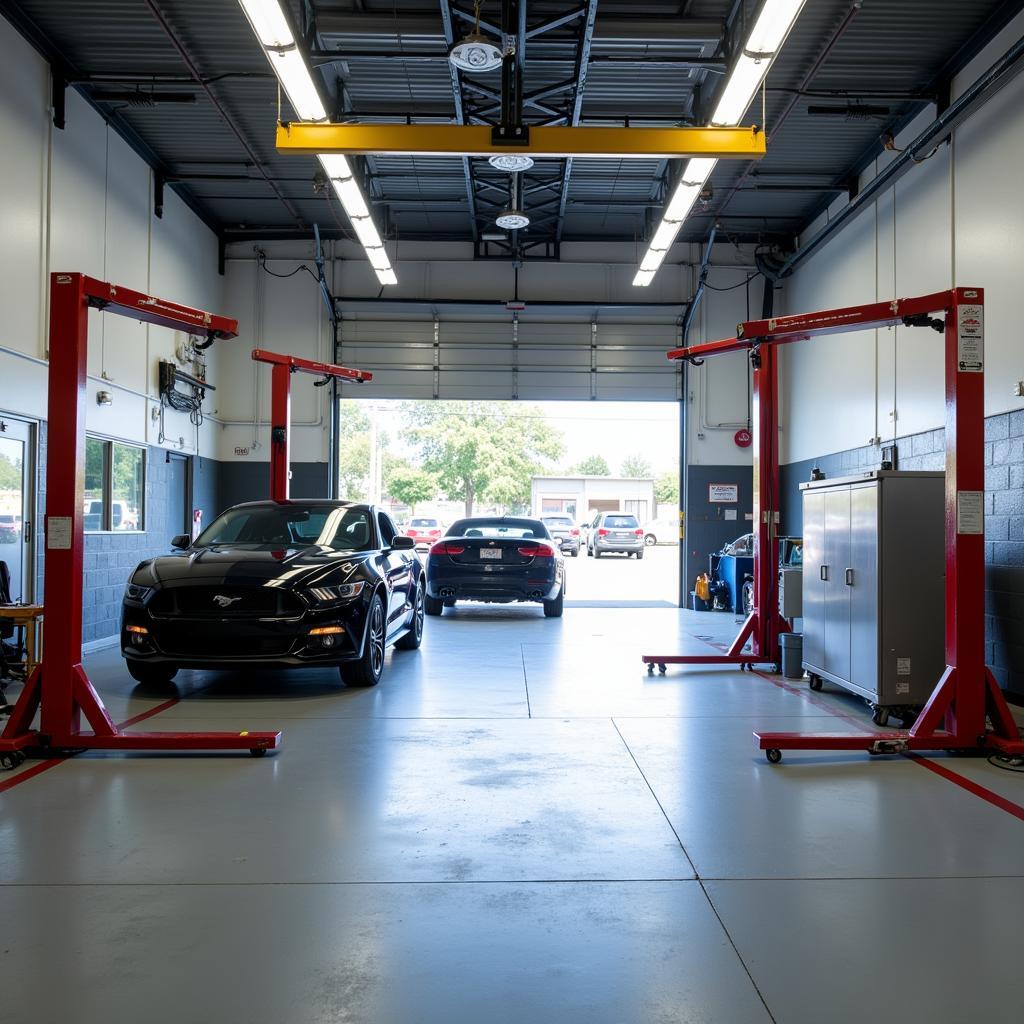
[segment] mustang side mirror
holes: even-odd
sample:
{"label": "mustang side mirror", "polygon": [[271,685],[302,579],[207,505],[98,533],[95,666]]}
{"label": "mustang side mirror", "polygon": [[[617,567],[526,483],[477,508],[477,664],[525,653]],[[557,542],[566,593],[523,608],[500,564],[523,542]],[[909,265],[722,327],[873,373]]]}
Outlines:
{"label": "mustang side mirror", "polygon": [[414,538],[406,536],[396,536],[391,543],[392,550],[414,550],[416,542]]}
{"label": "mustang side mirror", "polygon": [[182,534],[173,537],[170,543],[172,548],[183,550],[191,546],[191,537],[187,534]]}

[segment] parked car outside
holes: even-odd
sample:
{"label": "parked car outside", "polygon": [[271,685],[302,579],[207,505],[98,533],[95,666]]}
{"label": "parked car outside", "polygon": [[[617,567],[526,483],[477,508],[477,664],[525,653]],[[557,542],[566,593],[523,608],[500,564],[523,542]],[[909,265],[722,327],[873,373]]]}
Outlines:
{"label": "parked car outside", "polygon": [[541,516],[541,520],[547,528],[553,539],[558,542],[563,554],[567,553],[573,557],[577,557],[580,549],[580,532],[570,516],[566,515],[549,514]]}
{"label": "parked car outside", "polygon": [[443,535],[443,528],[441,523],[436,517],[411,517],[404,535],[413,538],[416,550],[427,550],[429,546]]}
{"label": "parked car outside", "polygon": [[607,553],[620,553],[642,559],[644,554],[644,532],[635,515],[615,512],[598,512],[592,521],[588,536],[588,553],[598,558]]}
{"label": "parked car outside", "polygon": [[22,519],[20,515],[9,513],[4,513],[0,515],[0,543],[15,543],[20,539]]}
{"label": "parked car outside", "polygon": [[666,544],[677,545],[679,541],[679,523],[670,519],[655,519],[644,524],[644,542],[646,546],[652,546],[658,544]]}
{"label": "parked car outside", "polygon": [[424,609],[424,573],[410,538],[399,536],[388,514],[369,505],[338,501],[302,500],[278,503],[269,501],[241,504],[224,512],[194,541],[184,534],[171,541],[178,552],[144,561],[132,572],[122,601],[121,648],[131,677],[143,683],[169,682],[180,667],[207,669],[231,667],[337,667],[343,682],[352,686],[374,686],[382,675],[386,646],[413,650],[421,644]]}
{"label": "parked car outside", "polygon": [[499,603],[542,602],[545,617],[562,616],[565,587],[564,559],[558,545],[541,520],[510,517],[475,517],[458,520],[449,527],[443,538],[431,546],[427,560],[425,612],[429,615],[440,615],[445,607],[453,607],[459,599]]}

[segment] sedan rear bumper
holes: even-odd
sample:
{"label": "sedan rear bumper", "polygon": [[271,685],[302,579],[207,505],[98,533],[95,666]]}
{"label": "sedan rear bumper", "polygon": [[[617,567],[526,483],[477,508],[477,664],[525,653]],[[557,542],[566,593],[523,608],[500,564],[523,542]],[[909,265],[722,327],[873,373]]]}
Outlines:
{"label": "sedan rear bumper", "polygon": [[428,580],[427,592],[430,597],[439,600],[456,599],[500,603],[552,600],[556,599],[562,586],[558,580],[488,580],[469,575],[445,577],[441,580]]}

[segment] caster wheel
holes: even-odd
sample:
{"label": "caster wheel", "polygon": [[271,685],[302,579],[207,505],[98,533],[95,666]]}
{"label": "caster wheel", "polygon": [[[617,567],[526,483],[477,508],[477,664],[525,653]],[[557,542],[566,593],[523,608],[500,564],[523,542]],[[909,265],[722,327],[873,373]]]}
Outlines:
{"label": "caster wheel", "polygon": [[261,758],[265,756],[267,752],[267,748],[251,748],[249,752],[252,757],[257,758]]}
{"label": "caster wheel", "polygon": [[823,686],[822,678],[816,675],[811,675],[809,679],[809,688],[813,691],[821,691]]}
{"label": "caster wheel", "polygon": [[647,673],[649,676],[653,676],[655,669],[655,665],[652,663],[648,663],[647,668]]}
{"label": "caster wheel", "polygon": [[765,753],[768,762],[774,764],[780,763],[782,759],[782,750],[775,748],[768,748]]}
{"label": "caster wheel", "polygon": [[883,727],[888,723],[889,714],[884,708],[876,708],[872,715],[872,721],[876,726]]}
{"label": "caster wheel", "polygon": [[659,672],[661,675],[665,675],[668,667],[664,664],[659,664],[658,667]]}
{"label": "caster wheel", "polygon": [[771,671],[775,675],[781,674],[781,665],[777,662],[773,663]]}

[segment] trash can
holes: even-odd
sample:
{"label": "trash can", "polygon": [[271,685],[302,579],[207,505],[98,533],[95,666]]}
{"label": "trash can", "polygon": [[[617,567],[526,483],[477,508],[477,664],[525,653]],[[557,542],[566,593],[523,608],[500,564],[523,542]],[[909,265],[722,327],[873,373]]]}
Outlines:
{"label": "trash can", "polygon": [[803,678],[802,655],[802,633],[780,633],[781,660],[783,676],[788,679],[798,680]]}

